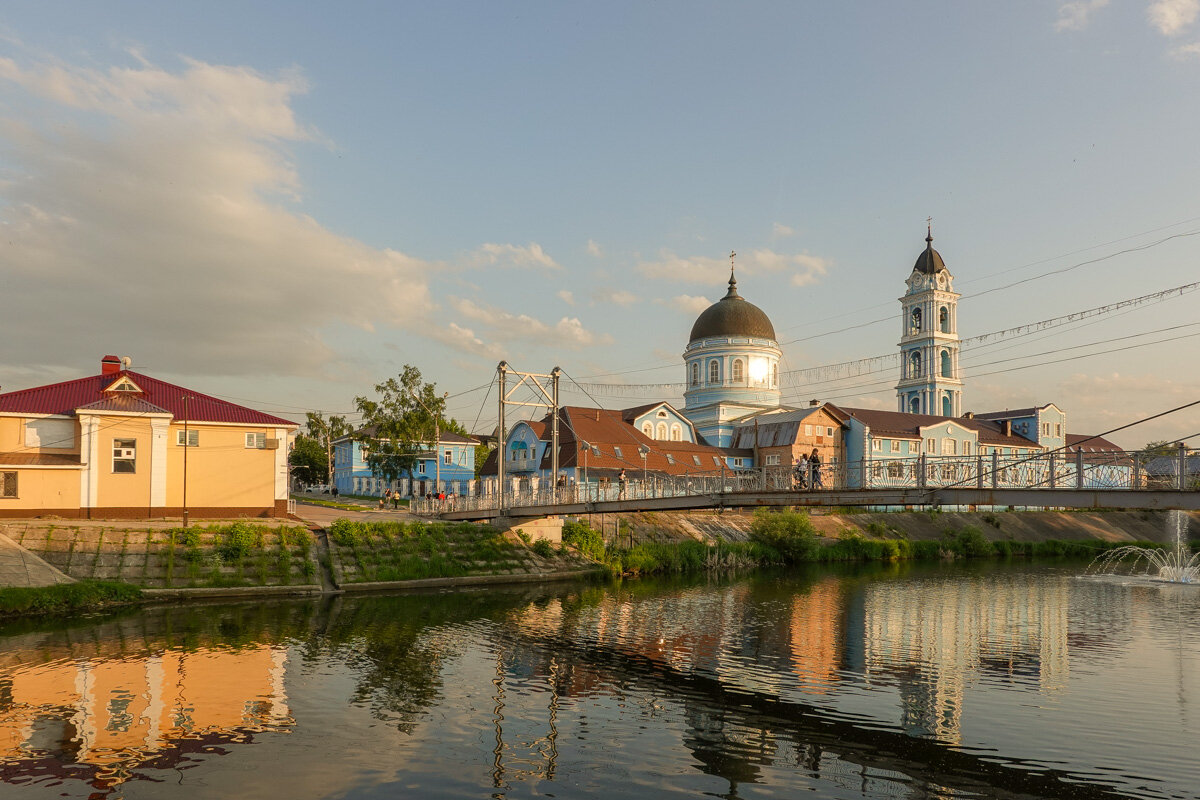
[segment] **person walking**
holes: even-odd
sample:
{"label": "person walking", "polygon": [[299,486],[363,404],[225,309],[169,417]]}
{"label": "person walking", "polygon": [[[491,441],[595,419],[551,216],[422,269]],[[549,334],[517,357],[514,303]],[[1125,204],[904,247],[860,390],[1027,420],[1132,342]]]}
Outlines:
{"label": "person walking", "polygon": [[618,477],[619,489],[619,498],[624,500],[627,480],[626,471],[622,468],[619,473]]}
{"label": "person walking", "polygon": [[821,472],[821,460],[818,452],[815,447],[809,456],[809,460],[812,478],[811,483],[813,489],[818,489],[823,488]]}
{"label": "person walking", "polygon": [[392,498],[393,506],[394,510],[398,510],[401,497],[398,488],[392,490]]}
{"label": "person walking", "polygon": [[808,488],[810,467],[807,455],[802,453],[797,462],[796,474],[797,476],[798,489],[803,490]]}

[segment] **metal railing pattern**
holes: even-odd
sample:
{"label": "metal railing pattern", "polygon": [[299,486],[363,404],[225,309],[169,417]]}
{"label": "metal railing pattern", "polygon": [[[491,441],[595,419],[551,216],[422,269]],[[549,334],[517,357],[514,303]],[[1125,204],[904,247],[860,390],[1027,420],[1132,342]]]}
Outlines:
{"label": "metal railing pattern", "polygon": [[[949,456],[923,455],[916,458],[871,458],[863,461],[823,465],[815,475],[811,470],[803,475],[793,468],[777,467],[699,472],[676,476],[634,476],[623,486],[616,482],[579,482],[565,487],[527,488],[505,493],[503,508],[522,508],[693,496],[707,496],[770,491],[814,492],[823,490],[957,488],[999,489],[1158,490],[1200,490],[1200,459],[1149,454],[1138,451],[1051,452],[1028,456],[1003,455]],[[496,492],[471,496],[450,496],[445,499],[414,498],[409,508],[413,513],[434,515],[443,512],[494,510],[500,508]]]}

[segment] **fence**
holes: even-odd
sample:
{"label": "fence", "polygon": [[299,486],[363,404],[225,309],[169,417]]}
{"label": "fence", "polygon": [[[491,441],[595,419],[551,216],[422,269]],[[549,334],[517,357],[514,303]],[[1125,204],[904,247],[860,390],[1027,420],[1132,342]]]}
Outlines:
{"label": "fence", "polygon": [[[640,480],[636,476],[624,485],[612,482],[578,482],[565,487],[531,488],[506,492],[504,507],[527,507],[762,492],[916,488],[1135,490],[1200,490],[1200,458],[1153,456],[1137,451],[1080,451],[1073,453],[1051,452],[1028,456],[999,455],[955,456],[921,455],[915,458],[878,459],[823,465],[817,473],[800,474],[792,468],[777,467],[699,472],[673,476],[649,475]],[[497,509],[497,494],[454,496],[444,500],[415,498],[409,509],[418,514]]]}

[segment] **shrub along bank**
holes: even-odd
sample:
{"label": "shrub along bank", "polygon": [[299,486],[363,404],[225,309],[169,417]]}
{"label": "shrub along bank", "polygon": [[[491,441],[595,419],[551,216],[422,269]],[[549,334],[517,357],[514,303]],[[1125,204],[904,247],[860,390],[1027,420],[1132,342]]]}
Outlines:
{"label": "shrub along bank", "polygon": [[142,596],[141,590],[129,584],[112,581],[85,581],[37,588],[13,587],[0,589],[0,618],[58,614],[74,614],[98,611],[139,601]]}
{"label": "shrub along bank", "polygon": [[[919,540],[870,538],[854,533],[830,541],[820,537],[806,512],[759,509],[754,515],[748,541],[707,544],[693,540],[674,543],[650,542],[623,548],[614,545],[606,546],[600,533],[579,522],[564,523],[562,540],[590,558],[606,565],[613,574],[669,574],[733,568],[833,562],[918,560],[923,561],[994,557],[1065,557],[1090,559],[1107,550],[1132,543],[1095,540],[990,541],[978,527],[947,528],[938,540]],[[1138,542],[1141,546],[1160,547],[1154,543]]]}

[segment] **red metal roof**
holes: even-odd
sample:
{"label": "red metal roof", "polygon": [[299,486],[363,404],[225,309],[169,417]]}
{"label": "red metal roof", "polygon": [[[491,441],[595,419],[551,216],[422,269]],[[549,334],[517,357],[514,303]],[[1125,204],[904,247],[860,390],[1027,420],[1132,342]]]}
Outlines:
{"label": "red metal roof", "polygon": [[104,391],[123,377],[130,378],[143,392],[125,395],[172,414],[176,421],[203,422],[252,425],[297,427],[296,423],[197,392],[133,371],[124,370],[117,373],[93,376],[65,382],[0,394],[0,413],[17,413],[74,416],[77,409],[99,403],[98,410],[111,410],[106,405],[119,395]]}

